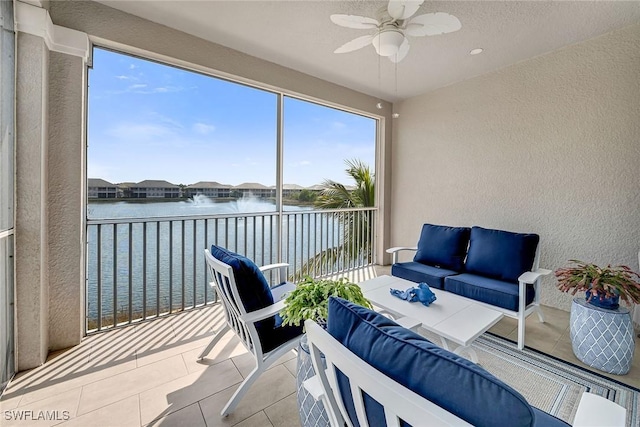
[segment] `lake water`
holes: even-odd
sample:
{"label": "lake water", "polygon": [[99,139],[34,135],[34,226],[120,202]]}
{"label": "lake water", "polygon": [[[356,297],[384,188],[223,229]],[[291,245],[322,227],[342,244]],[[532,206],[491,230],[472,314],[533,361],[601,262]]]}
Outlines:
{"label": "lake water", "polygon": [[[223,202],[215,202],[197,195],[194,200],[170,202],[106,202],[88,203],[88,219],[144,218],[150,221],[145,223],[89,225],[87,258],[88,268],[87,307],[89,329],[95,326],[99,306],[104,325],[113,324],[114,308],[120,321],[127,319],[130,301],[133,318],[139,318],[144,311],[148,316],[211,302],[213,297],[208,285],[203,249],[215,243],[247,256],[260,265],[276,262],[279,230],[281,226],[283,260],[298,267],[324,248],[339,245],[341,238],[339,220],[333,215],[304,213],[313,209],[307,206],[285,206],[286,213],[281,220],[275,212],[275,203],[254,199],[245,199]],[[153,221],[154,217],[215,216],[219,218],[178,221]]]}

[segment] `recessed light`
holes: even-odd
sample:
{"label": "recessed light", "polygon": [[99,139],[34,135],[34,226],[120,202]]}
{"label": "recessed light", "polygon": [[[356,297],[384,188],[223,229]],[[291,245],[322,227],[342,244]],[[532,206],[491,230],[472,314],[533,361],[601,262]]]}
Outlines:
{"label": "recessed light", "polygon": [[469,53],[471,55],[477,55],[483,52],[483,49],[481,48],[474,48],[476,49],[472,49]]}

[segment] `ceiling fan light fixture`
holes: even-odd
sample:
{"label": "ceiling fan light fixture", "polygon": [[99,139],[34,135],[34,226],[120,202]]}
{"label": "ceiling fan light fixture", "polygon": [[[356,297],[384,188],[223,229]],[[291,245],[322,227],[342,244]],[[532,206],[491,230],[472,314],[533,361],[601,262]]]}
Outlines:
{"label": "ceiling fan light fixture", "polygon": [[372,43],[376,51],[380,56],[389,57],[397,54],[400,47],[406,38],[401,31],[397,29],[382,30],[372,38]]}

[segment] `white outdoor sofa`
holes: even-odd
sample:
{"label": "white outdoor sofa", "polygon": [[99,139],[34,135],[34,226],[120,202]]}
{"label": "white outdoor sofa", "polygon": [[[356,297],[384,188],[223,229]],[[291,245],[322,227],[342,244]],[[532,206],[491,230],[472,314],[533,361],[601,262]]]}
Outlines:
{"label": "white outdoor sofa", "polygon": [[[541,323],[545,321],[540,306],[540,282],[542,277],[551,273],[550,270],[539,268],[539,235],[530,233],[526,234],[478,227],[451,227],[424,223],[417,247],[395,247],[386,250],[393,255],[392,275],[418,283],[423,282],[432,287],[454,293],[477,301],[503,313],[504,315],[518,320],[518,348],[523,350],[525,339],[525,318],[536,312]],[[403,251],[414,251],[415,255],[412,261],[398,262],[398,254]]]}
{"label": "white outdoor sofa", "polygon": [[[330,297],[327,331],[309,319],[305,323],[310,352],[316,375],[305,381],[304,386],[318,400],[322,401],[327,411],[332,426],[406,426],[476,426],[480,427],[509,426],[561,427],[570,425],[563,421],[529,405],[522,395],[479,366],[432,343],[380,314],[338,298]],[[615,403],[594,394],[583,393],[572,426],[625,426],[626,410]]]}

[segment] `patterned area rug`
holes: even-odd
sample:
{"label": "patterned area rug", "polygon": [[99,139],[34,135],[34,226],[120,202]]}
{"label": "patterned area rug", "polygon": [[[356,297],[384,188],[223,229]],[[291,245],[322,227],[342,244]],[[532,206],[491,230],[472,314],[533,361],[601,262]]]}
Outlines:
{"label": "patterned area rug", "polygon": [[518,350],[516,344],[506,339],[485,333],[472,344],[478,355],[480,365],[519,391],[531,405],[562,419],[569,423],[573,420],[581,394],[586,391],[608,398],[627,409],[627,427],[640,427],[640,390],[592,372],[532,349]]}

